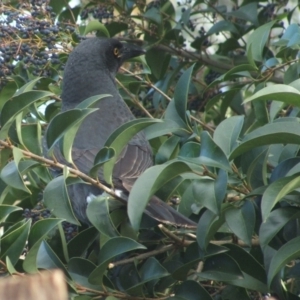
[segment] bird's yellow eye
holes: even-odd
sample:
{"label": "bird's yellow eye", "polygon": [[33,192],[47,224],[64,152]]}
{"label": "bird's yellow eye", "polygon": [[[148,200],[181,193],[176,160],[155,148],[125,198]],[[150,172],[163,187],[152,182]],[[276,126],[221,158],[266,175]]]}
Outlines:
{"label": "bird's yellow eye", "polygon": [[113,52],[116,57],[119,57],[120,55],[120,49],[116,47],[117,48],[114,48]]}

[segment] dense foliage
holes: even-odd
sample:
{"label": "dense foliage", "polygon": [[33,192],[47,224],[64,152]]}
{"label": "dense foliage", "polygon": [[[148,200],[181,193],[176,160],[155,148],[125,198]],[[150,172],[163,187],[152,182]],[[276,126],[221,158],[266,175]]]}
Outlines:
{"label": "dense foliage", "polygon": [[[3,231],[1,238],[1,274],[34,273],[41,269],[61,268],[66,274],[71,299],[87,300],[100,295],[105,299],[262,299],[268,292],[281,299],[297,299],[300,292],[300,238],[299,234],[300,142],[300,67],[299,63],[300,29],[294,20],[299,17],[298,3],[279,1],[235,1],[221,5],[214,1],[135,1],[129,0],[72,2],[56,0],[4,1],[0,6],[0,146],[0,191],[0,218]],[[46,139],[51,146],[62,139],[66,156],[71,148],[74,133],[97,99],[91,99],[71,114],[67,120],[59,115],[61,87],[64,65],[71,50],[82,39],[95,33],[100,36],[117,37],[126,42],[137,43],[148,50],[145,56],[123,66],[117,78],[121,94],[138,118],[113,134],[106,148],[100,153],[90,174],[83,174],[74,168],[69,168],[43,156],[42,141],[46,126],[50,123]],[[109,187],[113,162],[112,153],[118,153],[124,143],[143,127],[154,150],[154,165],[137,180],[130,195],[127,210],[112,199],[113,191]],[[88,208],[88,216],[94,226],[80,225],[73,213],[65,186],[78,179],[102,186],[93,176],[98,167],[103,167],[108,187],[104,196],[93,199]],[[142,216],[147,201],[154,193],[197,223],[196,228],[177,228]],[[49,169],[54,166],[62,170],[62,176],[53,178]]]}

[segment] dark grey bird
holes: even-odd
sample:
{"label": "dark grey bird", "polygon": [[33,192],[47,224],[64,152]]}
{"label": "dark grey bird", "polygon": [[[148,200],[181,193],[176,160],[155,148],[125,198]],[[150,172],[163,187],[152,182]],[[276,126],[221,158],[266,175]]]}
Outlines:
{"label": "dark grey bird", "polygon": [[[145,53],[143,49],[137,46],[121,42],[116,39],[109,39],[89,38],[80,43],[69,56],[65,69],[63,81],[62,104],[62,112],[74,108],[81,102],[93,95],[108,94],[112,96],[103,99],[97,103],[98,110],[89,115],[84,121],[78,131],[73,144],[72,153],[73,161],[80,171],[88,174],[94,163],[94,159],[99,150],[103,147],[107,139],[116,128],[130,120],[135,118],[121,97],[118,91],[115,78],[118,70],[124,61]],[[153,164],[151,148],[143,132],[139,132],[129,142],[122,152],[115,165],[113,172],[113,184],[115,188],[128,194],[136,180],[143,172]],[[92,195],[97,196],[103,192],[96,187],[84,184],[76,184],[68,186],[68,192],[76,215],[81,222],[89,223],[86,215],[87,199]],[[196,225],[192,221],[179,213],[157,197],[152,197],[146,209],[146,213],[156,219],[179,225]],[[65,162],[57,147],[54,153],[58,161]],[[103,174],[101,169],[98,174],[99,180],[103,183]]]}

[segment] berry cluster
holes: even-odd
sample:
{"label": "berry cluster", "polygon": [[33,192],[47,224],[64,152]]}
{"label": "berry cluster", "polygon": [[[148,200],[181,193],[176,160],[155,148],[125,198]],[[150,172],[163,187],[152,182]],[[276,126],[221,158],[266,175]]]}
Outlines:
{"label": "berry cluster", "polygon": [[204,97],[199,94],[200,95],[195,96],[190,98],[187,104],[187,109],[190,111],[194,111],[198,112],[200,111],[204,111],[204,108],[206,103]]}
{"label": "berry cluster", "polygon": [[200,38],[203,38],[204,39],[202,43],[202,46],[207,47],[208,47],[212,44],[211,43],[206,36],[206,29],[205,31],[204,27],[201,27],[199,31],[198,31]]}
{"label": "berry cluster", "polygon": [[273,19],[275,15],[274,16],[276,5],[277,4],[271,3],[267,4],[264,8],[263,6],[262,12],[262,15],[265,20],[271,20]]}
{"label": "berry cluster", "polygon": [[150,2],[147,5],[146,10],[148,10],[152,8],[156,8],[158,9],[162,7],[167,1],[165,0],[154,0]]}
{"label": "berry cluster", "polygon": [[[31,218],[32,220],[32,225],[38,221],[52,217],[53,217],[50,211],[46,208],[45,207],[42,201],[36,205],[33,209],[25,208],[23,213],[23,217],[27,219]],[[78,226],[69,223],[65,221],[62,224],[65,235],[65,237],[67,242],[69,241],[78,234]]]}
{"label": "berry cluster", "polygon": [[33,209],[25,208],[23,214],[22,214],[24,218],[28,219],[31,218],[32,220],[32,225],[38,221],[52,217],[51,216],[51,212],[47,209],[44,206],[42,202],[39,202]]}
{"label": "berry cluster", "polygon": [[211,69],[210,69],[207,74],[206,74],[204,79],[207,85],[209,85],[211,83],[221,75],[220,73]]}
{"label": "berry cluster", "polygon": [[93,18],[98,20],[103,23],[107,23],[108,21],[114,17],[113,12],[113,8],[112,6],[98,5],[99,6],[91,7],[90,7],[83,9],[80,15],[81,19],[84,20],[88,19],[89,16],[92,16]]}
{"label": "berry cluster", "polygon": [[60,59],[60,53],[65,52],[65,45],[72,40],[75,28],[72,24],[56,22],[56,15],[45,0],[35,1],[31,0],[30,2],[26,1],[22,1],[17,8],[8,6],[0,5],[0,86],[5,84],[7,76],[14,74],[14,70],[17,65],[21,63],[23,71],[28,69],[33,76],[51,76],[51,69],[59,70],[63,69],[63,63]]}

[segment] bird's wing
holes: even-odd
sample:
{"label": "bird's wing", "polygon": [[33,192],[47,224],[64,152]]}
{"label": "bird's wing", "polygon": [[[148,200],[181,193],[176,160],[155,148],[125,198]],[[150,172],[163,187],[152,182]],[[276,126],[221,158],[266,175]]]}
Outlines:
{"label": "bird's wing", "polygon": [[[113,172],[113,181],[115,188],[124,188],[129,191],[136,180],[144,171],[152,165],[152,154],[148,148],[138,145],[132,144],[128,144],[123,150],[117,160]],[[79,170],[84,173],[88,174],[94,164],[94,160],[100,148],[82,149],[74,147],[72,149],[72,158],[74,163]],[[54,152],[56,159],[60,162],[66,164],[66,161],[57,146]],[[98,172],[98,177],[100,181],[103,181],[103,171],[101,168]]]}

